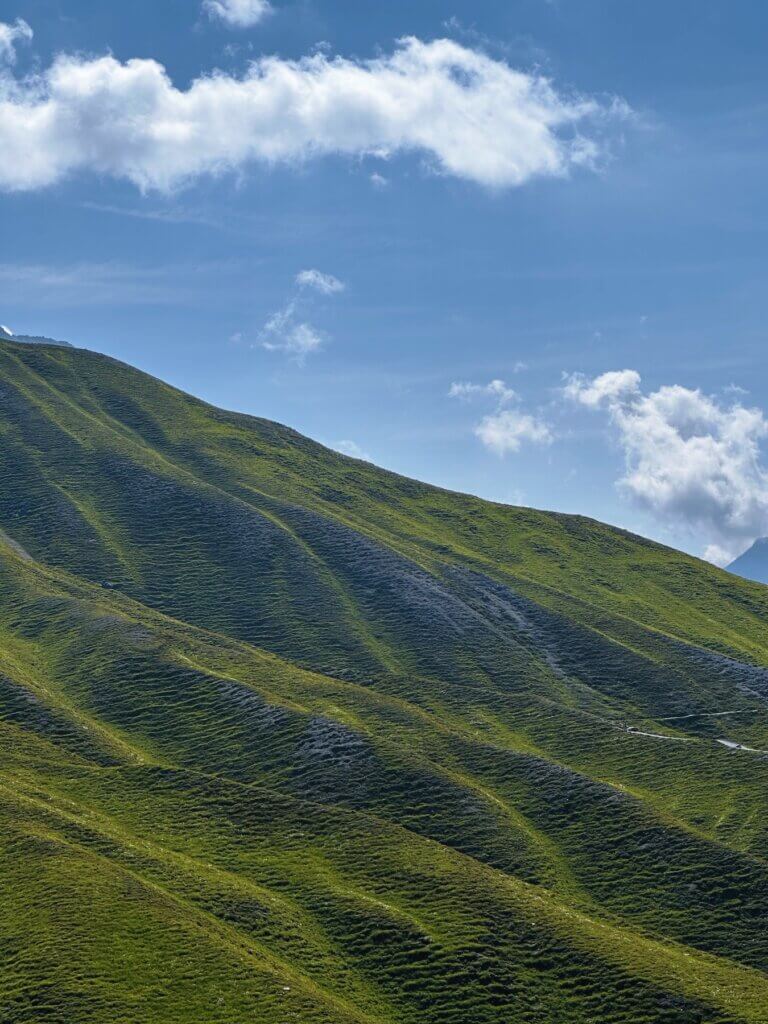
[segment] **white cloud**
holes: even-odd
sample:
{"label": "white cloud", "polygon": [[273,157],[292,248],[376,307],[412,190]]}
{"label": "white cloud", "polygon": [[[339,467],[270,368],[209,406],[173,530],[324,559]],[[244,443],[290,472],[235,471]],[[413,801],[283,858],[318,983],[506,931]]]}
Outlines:
{"label": "white cloud", "polygon": [[548,425],[537,417],[514,410],[502,410],[484,418],[475,429],[475,433],[485,446],[502,456],[509,452],[517,452],[524,442],[539,444],[550,444],[553,440],[553,435]]}
{"label": "white cloud", "polygon": [[342,454],[364,461],[371,461],[370,456],[355,442],[351,440],[341,440],[330,445],[332,448]]}
{"label": "white cloud", "polygon": [[639,394],[641,379],[639,374],[633,370],[607,372],[591,380],[577,373],[568,378],[564,389],[566,396],[590,408],[598,408],[604,404],[612,406]]}
{"label": "white cloud", "polygon": [[276,314],[268,320],[262,331],[261,344],[265,349],[273,351],[282,351],[296,358],[297,362],[302,363],[307,355],[320,349],[323,342],[322,336],[311,324],[304,322],[293,322],[289,315],[284,311]]}
{"label": "white cloud", "polygon": [[507,386],[503,380],[495,379],[486,384],[482,385],[469,382],[455,382],[451,384],[448,394],[449,397],[464,400],[469,400],[476,397],[491,397],[495,399],[502,405],[517,398],[515,391]]}
{"label": "white cloud", "polygon": [[307,308],[314,305],[308,292],[315,292],[326,298],[336,295],[345,290],[346,285],[335,276],[313,269],[299,272],[295,277],[293,294],[284,307],[270,316],[258,334],[258,344],[267,350],[284,352],[302,366],[307,356],[321,350],[326,336],[306,319]]}
{"label": "white cloud", "polygon": [[377,172],[373,172],[370,176],[371,183],[377,190],[383,190],[387,188],[389,184],[389,179]]}
{"label": "white cloud", "polygon": [[13,64],[16,60],[16,43],[22,41],[30,41],[33,37],[33,32],[30,26],[22,19],[18,19],[12,24],[0,22],[0,64]]}
{"label": "white cloud", "polygon": [[203,8],[211,17],[219,19],[232,28],[246,28],[253,27],[265,18],[273,10],[268,0],[203,0]]}
{"label": "white cloud", "polygon": [[[448,397],[468,401],[478,398],[491,399],[496,403],[496,412],[485,417],[474,427],[474,432],[484,445],[500,456],[518,451],[523,443],[550,444],[554,438],[549,425],[539,417],[519,411],[505,408],[509,403],[518,401],[518,394],[501,379],[494,379],[483,385],[467,382],[455,382],[450,386]],[[522,364],[516,364],[515,373],[518,365],[522,368]]]}
{"label": "white cloud", "polygon": [[364,61],[317,52],[297,61],[273,56],[258,58],[241,77],[219,72],[198,76],[187,88],[176,88],[164,66],[153,60],[59,55],[48,69],[27,78],[0,75],[0,190],[40,189],[81,171],[129,180],[142,189],[170,190],[203,175],[246,169],[252,165],[294,164],[334,154],[386,158],[401,153],[422,154],[436,171],[494,188],[515,187],[539,176],[564,177],[572,167],[593,164],[603,151],[600,136],[609,120],[626,115],[625,107],[561,93],[542,75],[517,71],[506,63],[447,39],[425,42],[407,37],[390,54]]}
{"label": "white cloud", "polygon": [[726,406],[697,390],[671,384],[648,393],[642,391],[640,375],[630,370],[607,373],[590,380],[580,375],[569,378],[564,389],[567,397],[589,408],[606,410],[625,456],[626,470],[618,485],[634,502],[656,514],[662,521],[684,526],[706,545],[705,556],[724,565],[757,537],[768,532],[768,471],[762,457],[761,444],[768,435],[768,422],[761,410],[746,407],[737,402]]}
{"label": "white cloud", "polygon": [[343,282],[331,274],[327,274],[315,269],[301,271],[296,277],[296,282],[299,286],[312,288],[324,295],[331,295],[344,291],[346,286]]}

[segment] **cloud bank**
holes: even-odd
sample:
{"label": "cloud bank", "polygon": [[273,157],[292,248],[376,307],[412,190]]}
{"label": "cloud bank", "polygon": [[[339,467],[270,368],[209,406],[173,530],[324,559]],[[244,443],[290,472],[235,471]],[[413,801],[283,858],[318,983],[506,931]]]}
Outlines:
{"label": "cloud bank", "polygon": [[761,410],[735,403],[723,404],[698,390],[675,385],[664,386],[655,391],[643,392],[640,375],[631,369],[606,373],[591,380],[578,374],[568,378],[564,391],[568,398],[590,409],[606,411],[625,457],[626,470],[618,485],[636,504],[654,513],[660,520],[681,525],[707,542],[705,557],[719,564],[726,564],[756,538],[768,532],[768,471],[762,459],[761,444],[768,435],[768,422]]}
{"label": "cloud bank", "polygon": [[[444,38],[427,43],[411,37],[400,40],[392,53],[366,61],[316,54],[297,60],[262,56],[241,77],[219,72],[198,77],[185,89],[176,88],[163,65],[153,60],[61,55],[43,72],[17,79],[8,68],[0,76],[0,190],[27,190],[48,187],[76,173],[89,172],[130,181],[141,189],[171,190],[202,176],[266,166],[297,164],[331,155],[391,157],[403,153],[420,154],[433,171],[493,188],[512,188],[540,176],[563,177],[575,166],[592,165],[601,155],[600,135],[607,121],[626,112],[624,105],[563,94],[544,76],[517,71],[506,63]],[[217,0],[216,7],[234,12],[240,5]],[[19,29],[3,25],[4,34]]]}
{"label": "cloud bank", "polygon": [[233,28],[246,28],[253,27],[265,18],[272,10],[270,3],[266,0],[204,0],[203,9],[210,17],[218,19]]}

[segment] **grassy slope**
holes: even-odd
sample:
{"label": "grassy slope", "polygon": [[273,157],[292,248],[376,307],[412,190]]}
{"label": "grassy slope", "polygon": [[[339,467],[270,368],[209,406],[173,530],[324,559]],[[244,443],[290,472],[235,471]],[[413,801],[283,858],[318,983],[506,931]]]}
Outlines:
{"label": "grassy slope", "polygon": [[[768,749],[767,591],[664,548],[587,520],[499,506],[421,485],[332,453],[279,425],[220,412],[111,360],[84,352],[3,344],[0,353],[0,707],[4,893],[0,941],[11,954],[0,979],[9,1021],[30,1021],[44,1006],[51,1020],[311,1021],[757,1021],[768,1016],[768,865],[764,859],[768,760],[716,744],[723,736]],[[665,722],[670,716],[727,710],[740,715]],[[663,741],[626,732],[627,723],[674,738]]]}

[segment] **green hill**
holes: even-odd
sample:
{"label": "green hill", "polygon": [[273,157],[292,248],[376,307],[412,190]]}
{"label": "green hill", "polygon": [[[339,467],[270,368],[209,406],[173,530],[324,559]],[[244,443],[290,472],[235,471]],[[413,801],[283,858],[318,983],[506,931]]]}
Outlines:
{"label": "green hill", "polygon": [[657,544],[583,518],[502,506],[420,484],[335,453],[276,423],[217,410],[116,361],[82,350],[1,342],[0,362],[0,1020],[11,1022],[359,1024],[699,1024],[768,1021],[768,705],[768,590]]}

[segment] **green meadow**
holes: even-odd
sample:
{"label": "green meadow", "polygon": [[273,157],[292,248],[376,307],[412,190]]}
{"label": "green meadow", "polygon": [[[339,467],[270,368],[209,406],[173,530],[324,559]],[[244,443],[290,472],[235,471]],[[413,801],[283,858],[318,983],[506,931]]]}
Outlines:
{"label": "green meadow", "polygon": [[0,1021],[15,1024],[670,1024],[759,1024],[768,1018],[768,590],[678,552],[585,518],[499,505],[418,483],[328,450],[280,424],[218,410],[121,363],[85,350],[1,342],[0,356]]}

